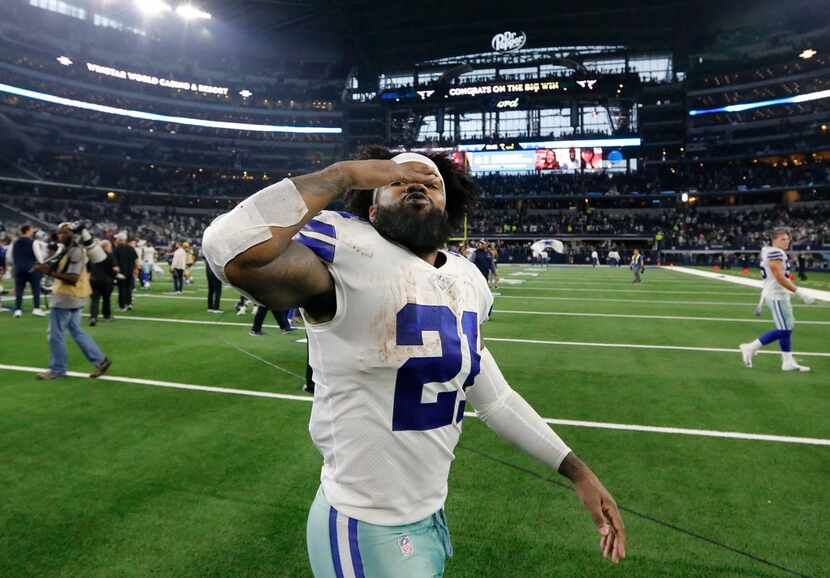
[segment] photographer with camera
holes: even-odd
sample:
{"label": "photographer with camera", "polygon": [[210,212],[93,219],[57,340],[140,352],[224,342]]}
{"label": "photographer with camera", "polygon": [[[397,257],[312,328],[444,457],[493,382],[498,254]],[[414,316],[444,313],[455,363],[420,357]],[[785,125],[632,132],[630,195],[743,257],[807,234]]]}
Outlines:
{"label": "photographer with camera", "polygon": [[81,312],[91,293],[90,281],[86,266],[87,260],[96,263],[103,261],[107,256],[83,224],[63,223],[58,227],[58,239],[59,243],[56,253],[47,262],[35,265],[34,270],[54,278],[52,289],[52,305],[49,311],[49,341],[50,355],[49,370],[38,374],[37,378],[43,380],[57,379],[65,376],[67,369],[67,349],[63,334],[67,330],[90,362],[96,367],[90,375],[91,379],[98,377],[109,369],[111,362],[101,351],[93,339],[80,328]]}

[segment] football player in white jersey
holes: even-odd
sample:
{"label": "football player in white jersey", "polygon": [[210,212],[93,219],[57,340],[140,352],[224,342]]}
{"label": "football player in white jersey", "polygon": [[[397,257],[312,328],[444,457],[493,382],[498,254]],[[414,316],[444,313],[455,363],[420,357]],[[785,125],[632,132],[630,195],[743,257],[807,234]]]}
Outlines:
{"label": "football player in white jersey", "polygon": [[753,356],[765,345],[778,341],[782,354],[782,371],[808,372],[811,368],[797,364],[792,353],[791,336],[795,323],[791,301],[791,295],[799,295],[806,304],[811,304],[815,299],[802,289],[796,287],[788,277],[789,265],[786,252],[789,248],[791,240],[789,229],[781,227],[773,230],[771,237],[771,246],[765,246],[761,253],[761,270],[764,281],[761,299],[766,303],[772,314],[776,328],[765,333],[752,342],[741,344],[740,348],[744,365],[751,369]]}
{"label": "football player in white jersey", "polygon": [[[486,424],[503,437],[573,481],[578,496],[592,516],[601,537],[601,555],[616,563],[625,556],[625,530],[615,501],[596,476],[507,383],[480,336],[478,327],[488,318],[493,300],[484,278],[469,260],[442,250],[453,226],[458,226],[478,189],[472,180],[455,169],[447,157],[404,153],[396,156],[377,146],[363,153],[367,160],[338,162],[316,173],[285,179],[258,192],[212,222],[203,239],[204,255],[216,275],[271,309],[303,308],[316,391],[308,430],[323,459],[321,485],[309,513],[306,542],[315,578],[424,578],[442,575],[446,558],[453,554],[444,513],[448,476],[468,399]],[[352,191],[347,200],[351,213],[323,210]]]}

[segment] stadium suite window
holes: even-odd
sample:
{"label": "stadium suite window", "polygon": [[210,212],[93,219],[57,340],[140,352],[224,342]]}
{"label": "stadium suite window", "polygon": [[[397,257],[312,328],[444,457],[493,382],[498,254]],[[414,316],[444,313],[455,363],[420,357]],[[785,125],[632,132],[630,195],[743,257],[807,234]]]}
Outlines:
{"label": "stadium suite window", "polygon": [[71,5],[60,0],[29,0],[30,6],[36,7],[42,9],[64,15],[81,20],[87,20],[87,13],[85,9]]}
{"label": "stadium suite window", "polygon": [[381,89],[397,88],[400,87],[410,86],[414,84],[414,75],[400,75],[392,76],[380,75],[380,85]]}
{"label": "stadium suite window", "polygon": [[499,115],[499,136],[504,137],[510,137],[523,136],[528,134],[528,111],[524,110],[519,110],[515,111],[502,111]]}
{"label": "stadium suite window", "polygon": [[556,137],[573,134],[573,130],[570,119],[570,108],[561,108],[559,109],[544,109],[540,111],[540,134]]}

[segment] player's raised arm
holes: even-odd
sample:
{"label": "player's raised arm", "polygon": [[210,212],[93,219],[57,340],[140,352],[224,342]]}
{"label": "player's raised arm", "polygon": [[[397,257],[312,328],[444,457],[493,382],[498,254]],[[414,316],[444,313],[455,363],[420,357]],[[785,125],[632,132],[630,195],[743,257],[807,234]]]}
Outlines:
{"label": "player's raised arm", "polygon": [[625,533],[623,521],[613,498],[590,468],[580,460],[527,402],[509,386],[489,351],[483,350],[481,355],[480,372],[473,385],[466,390],[467,397],[472,403],[483,421],[501,437],[509,441],[527,453],[570,479],[575,485],[577,495],[589,511],[601,537],[600,545],[603,557],[617,564],[625,555]]}
{"label": "player's raised arm", "polygon": [[314,308],[314,301],[332,293],[332,280],[325,267],[311,250],[291,240],[295,234],[319,212],[351,189],[371,189],[397,182],[432,184],[439,177],[427,166],[404,166],[389,160],[340,161],[318,172],[283,180],[258,192],[241,202],[231,211],[215,219],[204,233],[203,246],[207,263],[219,278],[236,286],[271,308],[280,309],[312,303],[312,309],[320,312],[322,319],[334,310],[325,304]]}

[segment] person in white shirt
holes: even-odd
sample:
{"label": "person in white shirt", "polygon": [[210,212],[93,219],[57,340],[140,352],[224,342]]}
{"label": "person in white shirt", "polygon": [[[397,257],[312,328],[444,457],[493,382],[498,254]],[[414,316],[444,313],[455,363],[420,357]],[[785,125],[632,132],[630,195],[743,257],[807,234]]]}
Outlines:
{"label": "person in white shirt", "polygon": [[[600,535],[602,554],[616,563],[625,556],[625,533],[616,503],[599,480],[505,379],[479,334],[494,301],[485,279],[470,261],[442,250],[452,228],[462,221],[477,188],[473,180],[457,170],[446,156],[405,153],[393,157],[391,152],[375,147],[365,152],[374,159],[337,163],[316,173],[285,179],[258,192],[212,222],[203,236],[203,254],[216,275],[272,310],[302,306],[315,385],[310,427],[311,437],[324,458],[320,486],[309,515],[306,541],[314,577],[421,578],[441,576],[452,550],[444,510],[449,472],[469,401],[489,428],[576,483],[576,493],[591,513]],[[351,190],[347,212],[322,210]]]}
{"label": "person in white shirt", "polygon": [[187,263],[187,254],[181,243],[176,243],[176,250],[174,251],[171,263],[171,268],[174,286],[174,291],[178,294],[182,294],[184,281],[184,273]]}
{"label": "person in white shirt", "polygon": [[591,253],[591,258],[592,266],[595,270],[598,267],[599,263],[599,259],[598,252],[594,249]]}
{"label": "person in white shirt", "polygon": [[[791,336],[795,323],[791,299],[791,295],[798,295],[807,304],[811,304],[815,298],[803,289],[796,287],[789,277],[789,263],[786,252],[789,248],[791,237],[788,228],[780,227],[773,230],[771,237],[771,245],[763,248],[761,254],[761,270],[763,278],[762,302],[766,303],[771,312],[776,328],[765,333],[753,341],[741,344],[740,348],[744,365],[751,369],[753,356],[765,345],[778,341],[782,354],[782,371],[809,372],[811,368],[798,364],[792,354]],[[756,309],[756,314],[761,313]]]}
{"label": "person in white shirt", "polygon": [[611,250],[608,254],[608,265],[612,267],[621,267],[621,257],[619,253],[615,250]]}

